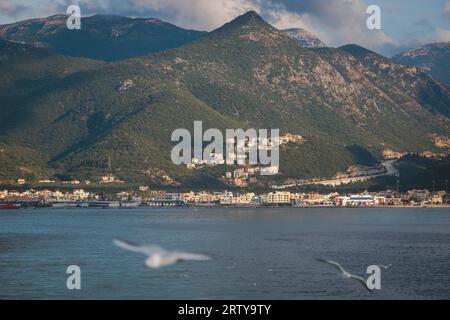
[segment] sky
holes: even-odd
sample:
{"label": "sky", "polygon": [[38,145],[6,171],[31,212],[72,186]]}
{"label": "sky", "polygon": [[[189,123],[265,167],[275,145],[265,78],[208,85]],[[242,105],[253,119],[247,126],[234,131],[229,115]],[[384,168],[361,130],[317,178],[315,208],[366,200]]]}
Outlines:
{"label": "sky", "polygon": [[[210,31],[218,27],[249,10],[254,10],[261,14],[265,20],[280,29],[297,27],[306,29],[316,35],[329,46],[339,46],[351,43],[355,43],[389,56],[409,48],[428,43],[450,41],[450,0],[33,0],[0,0],[0,25],[26,19],[44,17],[56,14],[65,14],[67,7],[72,4],[79,4],[83,16],[98,14],[113,14],[134,17],[156,17],[184,28]],[[367,16],[366,10],[369,5],[378,5],[381,10],[381,30],[369,30],[366,25]]]}

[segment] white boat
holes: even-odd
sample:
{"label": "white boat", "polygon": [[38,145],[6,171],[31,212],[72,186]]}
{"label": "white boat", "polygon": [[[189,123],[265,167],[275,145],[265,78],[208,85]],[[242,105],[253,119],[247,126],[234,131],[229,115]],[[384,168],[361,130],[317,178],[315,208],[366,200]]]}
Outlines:
{"label": "white boat", "polygon": [[125,200],[120,202],[120,206],[123,208],[135,208],[140,206],[142,202],[141,200]]}
{"label": "white boat", "polygon": [[100,208],[119,208],[120,206],[120,201],[94,201],[89,203],[89,207]]}
{"label": "white boat", "polygon": [[52,207],[55,208],[86,208],[88,207],[88,203],[84,202],[74,201],[58,201],[53,203],[52,202]]}

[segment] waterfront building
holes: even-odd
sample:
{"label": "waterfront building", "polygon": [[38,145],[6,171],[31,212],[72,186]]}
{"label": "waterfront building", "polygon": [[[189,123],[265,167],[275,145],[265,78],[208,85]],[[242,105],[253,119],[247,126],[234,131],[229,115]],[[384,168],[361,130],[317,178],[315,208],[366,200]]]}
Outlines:
{"label": "waterfront building", "polygon": [[233,198],[233,193],[225,190],[225,191],[220,194],[219,197],[219,203],[222,205],[228,205],[232,204]]}
{"label": "waterfront building", "polygon": [[73,196],[78,200],[85,200],[89,199],[90,195],[90,193],[85,191],[82,189],[77,189],[73,191]]}
{"label": "waterfront building", "polygon": [[267,194],[267,203],[270,204],[290,204],[291,202],[291,193],[289,192],[281,191],[277,191],[275,192],[271,192]]}
{"label": "waterfront building", "polygon": [[236,203],[238,204],[242,204],[246,205],[251,204],[253,199],[255,195],[254,193],[247,193],[243,194],[240,194],[236,197],[237,199]]}
{"label": "waterfront building", "polygon": [[182,195],[183,199],[187,202],[194,202],[195,197],[195,193],[191,191],[192,192],[186,192],[182,193]]}
{"label": "waterfront building", "polygon": [[196,193],[194,197],[194,202],[197,203],[213,203],[219,200],[213,194],[203,191]]}
{"label": "waterfront building", "polygon": [[399,206],[403,205],[403,203],[402,198],[394,195],[386,197],[386,205]]}
{"label": "waterfront building", "polygon": [[444,202],[444,200],[445,192],[436,192],[432,194],[432,203],[435,204],[443,204]]}
{"label": "waterfront building", "polygon": [[378,206],[382,206],[386,205],[386,197],[384,196],[375,196],[374,199],[374,205]]}
{"label": "waterfront building", "polygon": [[352,195],[336,197],[335,202],[336,205],[341,206],[371,206],[375,205],[375,200],[373,195],[365,194],[361,195]]}
{"label": "waterfront building", "polygon": [[408,193],[410,200],[420,203],[424,202],[428,200],[430,196],[430,192],[427,190],[420,190],[412,189],[414,190],[409,190]]}
{"label": "waterfront building", "polygon": [[182,193],[166,193],[165,198],[167,200],[181,201],[183,202],[185,201],[184,194]]}

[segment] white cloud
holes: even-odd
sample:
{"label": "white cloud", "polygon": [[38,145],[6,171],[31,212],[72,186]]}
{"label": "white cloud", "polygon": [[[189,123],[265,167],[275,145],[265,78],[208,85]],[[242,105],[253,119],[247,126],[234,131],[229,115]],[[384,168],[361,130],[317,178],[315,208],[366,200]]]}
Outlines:
{"label": "white cloud", "polygon": [[58,13],[65,13],[66,6],[63,5],[64,1],[62,0],[43,0],[32,2],[21,1],[11,0],[0,0],[0,24],[12,23],[18,21],[34,18],[39,18],[46,17]]}
{"label": "white cloud", "polygon": [[419,39],[411,39],[409,47],[413,47],[420,46],[426,44],[440,42],[450,42],[450,29],[438,28],[437,28],[430,32],[421,36],[419,42]]}
{"label": "white cloud", "polygon": [[435,33],[435,38],[437,42],[449,42],[450,40],[450,29],[446,29],[438,28]]}
{"label": "white cloud", "polygon": [[0,12],[8,14],[14,14],[23,9],[24,8],[20,5],[18,5],[9,0],[0,0]]}
{"label": "white cloud", "polygon": [[[212,30],[228,22],[237,16],[250,10],[261,11],[261,0],[102,0],[98,1],[84,0],[77,0],[76,3],[81,6],[82,11],[87,13],[112,12],[128,15],[139,14],[139,16],[148,16],[150,14],[162,17],[170,17],[169,21],[181,27],[204,30]],[[74,2],[67,0],[65,3]]]}
{"label": "white cloud", "polygon": [[16,10],[15,9],[15,5],[11,2],[8,0],[0,0],[0,10],[8,12]]}
{"label": "white cloud", "polygon": [[277,8],[273,8],[267,11],[266,13],[269,22],[279,29],[298,28],[306,29],[308,30],[313,28],[310,22],[307,14],[301,15],[294,12],[288,12],[285,8],[278,6]]}
{"label": "white cloud", "polygon": [[[96,1],[96,5],[101,4],[105,7],[111,7],[126,4],[129,8],[142,13],[153,12],[157,15],[169,16],[171,22],[182,27],[205,30],[211,30],[217,28],[249,10],[254,10],[260,13],[271,23],[276,27],[280,29],[299,27],[315,33],[326,43],[335,46],[351,43],[356,43],[374,50],[381,50],[385,45],[395,46],[397,42],[382,31],[369,31],[366,26],[366,12],[367,6],[363,0],[336,0],[332,1],[318,0],[310,0],[294,1],[302,4],[297,8],[288,8],[287,4],[294,2],[279,0],[122,0],[119,4],[113,0]],[[92,1],[79,0],[80,5],[92,3]],[[95,11],[92,6],[89,10]]]}
{"label": "white cloud", "polygon": [[259,1],[249,0],[193,0],[189,1],[169,0],[132,0],[135,5],[139,8],[148,9],[158,12],[173,13],[175,24],[191,28],[211,30],[216,28],[231,20],[237,16],[251,10],[261,11]]}
{"label": "white cloud", "polygon": [[447,1],[444,5],[444,10],[443,8],[444,16],[450,19],[450,1]]}
{"label": "white cloud", "polygon": [[298,27],[306,29],[315,34],[326,43],[332,46],[338,46],[350,43],[355,43],[371,49],[379,51],[386,46],[397,46],[398,42],[389,36],[381,30],[368,30],[366,24],[367,15],[366,12],[367,6],[363,0],[337,0],[333,1],[313,0],[304,0],[298,5],[297,12],[290,11],[284,6],[279,4],[270,6],[272,7],[266,12],[270,22],[279,28],[283,29],[293,27]]}
{"label": "white cloud", "polygon": [[[367,6],[363,0],[293,0],[152,0],[41,0],[27,4],[25,12],[13,15],[0,15],[0,21],[9,22],[18,19],[34,17],[42,17],[57,13],[64,13],[69,4],[78,4],[81,8],[82,15],[89,15],[97,13],[108,13],[129,16],[152,17],[158,17],[182,27],[209,31],[218,27],[249,10],[254,10],[260,13],[272,24],[280,29],[299,27],[307,30],[315,34],[330,46],[338,46],[350,43],[356,43],[377,51],[382,51],[385,46],[396,46],[396,42],[382,31],[369,31],[366,26],[366,12]],[[0,0],[0,5],[12,11],[11,0]]]}

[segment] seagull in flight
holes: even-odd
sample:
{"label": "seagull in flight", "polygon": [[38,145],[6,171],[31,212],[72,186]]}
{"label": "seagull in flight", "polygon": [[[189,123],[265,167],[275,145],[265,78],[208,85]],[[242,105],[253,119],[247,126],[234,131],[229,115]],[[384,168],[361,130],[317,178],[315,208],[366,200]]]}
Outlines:
{"label": "seagull in flight", "polygon": [[387,264],[389,265],[380,265],[378,266],[384,269],[387,269],[393,265],[391,264]]}
{"label": "seagull in flight", "polygon": [[352,274],[348,272],[338,263],[334,261],[330,260],[322,259],[318,259],[318,261],[326,263],[331,265],[338,269],[343,277],[349,279],[353,279],[357,281],[364,286],[365,289],[373,293],[373,290],[368,287],[365,279],[362,277],[355,275]]}
{"label": "seagull in flight", "polygon": [[205,255],[176,251],[168,251],[158,246],[154,245],[141,245],[126,241],[117,239],[114,239],[113,242],[115,245],[125,250],[144,254],[149,257],[145,261],[145,265],[149,268],[158,268],[174,264],[179,262],[191,260],[198,261],[203,261],[212,260],[211,258]]}

